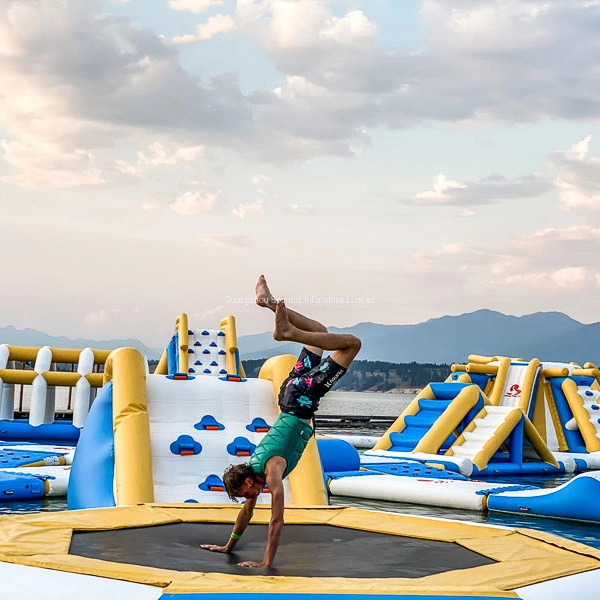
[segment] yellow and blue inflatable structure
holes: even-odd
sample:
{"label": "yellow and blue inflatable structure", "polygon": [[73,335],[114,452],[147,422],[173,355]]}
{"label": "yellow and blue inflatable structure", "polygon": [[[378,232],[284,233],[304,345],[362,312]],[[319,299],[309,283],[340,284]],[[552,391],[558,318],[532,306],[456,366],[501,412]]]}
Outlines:
{"label": "yellow and blue inflatable structure", "polygon": [[[296,360],[292,356],[273,358],[264,365],[258,378],[246,378],[238,353],[234,317],[225,318],[216,330],[188,328],[187,317],[184,313],[176,320],[175,333],[154,374],[148,372],[146,362],[138,351],[128,348],[117,349],[107,359],[104,374],[105,384],[95,401],[79,441],[73,464],[68,493],[68,506],[72,509],[128,505],[146,502],[216,503],[229,501],[220,476],[230,463],[245,462],[278,416],[277,391]],[[287,503],[326,504],[327,500],[316,444],[313,437],[298,466],[285,483]],[[262,494],[259,501],[269,503],[268,494]],[[94,485],[90,485],[90,476],[94,477]]]}
{"label": "yellow and blue inflatable structure", "polygon": [[[496,511],[600,523],[600,513],[586,499],[600,494],[600,476],[598,472],[582,473],[558,487],[546,489],[512,480],[516,477],[574,473],[597,467],[600,454],[595,449],[600,443],[599,372],[593,365],[578,366],[502,357],[471,355],[467,365],[453,365],[451,374],[445,382],[431,383],[413,400],[372,449],[359,456],[341,440],[319,442],[330,494],[335,495],[486,511]],[[551,423],[555,428],[560,446],[553,452],[547,444]],[[339,457],[332,463],[328,457],[333,455]]]}

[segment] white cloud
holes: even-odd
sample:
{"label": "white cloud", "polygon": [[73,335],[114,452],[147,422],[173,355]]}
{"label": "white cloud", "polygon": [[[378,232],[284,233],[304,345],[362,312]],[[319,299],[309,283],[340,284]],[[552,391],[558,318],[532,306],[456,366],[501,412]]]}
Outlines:
{"label": "white cloud", "polygon": [[450,190],[463,189],[467,187],[465,184],[447,179],[443,173],[438,173],[433,180],[432,190],[421,192],[415,195],[414,200],[415,204],[446,204],[451,197]]}
{"label": "white cloud", "polygon": [[223,0],[168,0],[168,6],[172,9],[178,11],[185,11],[197,13],[205,12],[210,8],[224,5],[223,4]]}
{"label": "white cloud", "polygon": [[353,43],[359,42],[365,40],[374,40],[377,33],[377,24],[369,20],[361,10],[351,10],[343,18],[330,17],[319,34],[321,39],[332,40],[340,44]]}
{"label": "white cloud", "polygon": [[264,209],[263,202],[262,198],[257,198],[254,202],[246,204],[240,203],[236,208],[232,210],[232,214],[237,217],[241,219],[245,219],[249,216],[260,216],[264,215]]}
{"label": "white cloud", "polygon": [[221,209],[222,203],[222,194],[220,190],[207,184],[198,184],[197,188],[186,192],[180,195],[175,201],[170,204],[170,208],[176,213],[184,216],[188,216],[197,214],[216,213]]}
{"label": "white cloud", "polygon": [[230,15],[217,14],[208,18],[206,23],[196,25],[195,30],[195,34],[191,34],[175,36],[172,40],[174,44],[179,45],[209,40],[217,35],[230,32],[235,31],[237,27],[235,22]]}
{"label": "white cloud", "polygon": [[20,139],[4,140],[0,141],[0,157],[17,170],[16,174],[0,177],[0,181],[26,188],[35,188],[66,189],[87,186],[102,186],[131,183],[137,180],[138,175],[133,167],[124,161],[101,157],[101,153],[84,147],[66,148],[49,140],[37,139],[33,136],[24,136]]}
{"label": "white cloud", "polygon": [[189,164],[193,164],[206,159],[207,155],[206,148],[201,145],[179,147],[169,146],[159,142],[154,142],[148,146],[147,150],[138,152],[138,164],[143,165],[160,166],[162,165],[173,166]]}
{"label": "white cloud", "polygon": [[600,158],[590,156],[590,145],[592,137],[588,135],[565,151],[552,153],[548,158],[545,165],[537,172],[522,176],[509,178],[497,173],[488,174],[477,181],[460,182],[449,180],[442,172],[435,176],[431,190],[419,192],[407,203],[425,205],[450,205],[471,207],[476,205],[496,202],[500,200],[531,198],[554,192],[564,208],[590,217],[597,216],[600,211]]}
{"label": "white cloud", "polygon": [[584,267],[564,267],[566,268],[559,269],[551,273],[552,280],[560,287],[572,287],[579,286],[588,278],[588,269]]}
{"label": "white cloud", "polygon": [[498,277],[494,281],[495,285],[502,287],[509,286],[527,281],[536,286],[526,293],[541,293],[568,292],[574,288],[595,290],[597,286],[597,278],[600,273],[600,265],[596,259],[600,252],[600,229],[588,226],[573,226],[562,228],[549,228],[536,231],[531,234],[507,240],[503,249],[504,257],[494,259],[494,252],[490,256],[493,271]]}
{"label": "white cloud", "polygon": [[584,214],[592,213],[597,215],[600,211],[600,158],[590,157],[590,150],[591,136],[587,136],[582,140],[563,153],[557,153],[552,156],[551,163],[556,172],[554,184],[558,191],[560,200],[565,209]]}
{"label": "white cloud", "polygon": [[[483,177],[478,181],[459,182],[447,179],[444,174],[440,173],[434,177],[432,188],[426,191],[417,193],[409,203],[423,205],[442,205],[469,206],[493,203],[506,199],[536,197],[541,195],[550,189],[551,185],[547,177],[538,173],[512,178],[508,178],[496,172]],[[474,211],[467,211],[467,216],[473,216]]]}
{"label": "white cloud", "polygon": [[519,304],[530,301],[539,303],[544,299],[548,305],[558,306],[562,302],[573,302],[571,294],[576,289],[583,298],[596,297],[600,280],[600,264],[597,259],[600,254],[600,229],[588,226],[540,229],[530,234],[491,241],[487,244],[471,245],[459,243],[443,244],[432,250],[414,254],[400,271],[417,279],[430,281],[432,277],[439,278],[439,286],[455,286],[457,281],[450,282],[451,278],[459,278],[463,296],[467,290],[471,298],[480,298],[480,306],[490,306],[492,301],[508,303],[518,293]]}
{"label": "white cloud", "polygon": [[[136,172],[135,158],[128,167],[123,159],[115,160],[116,150],[138,145],[139,139],[160,139],[172,146],[193,149],[211,143],[230,144],[241,137],[251,124],[248,102],[241,93],[234,77],[216,75],[207,86],[181,68],[176,50],[155,34],[131,21],[109,15],[93,15],[96,2],[50,3],[39,0],[9,0],[0,6],[0,126],[4,131],[3,158],[16,171],[4,181],[23,186],[70,187],[129,183]],[[174,158],[185,160],[181,152]]]}
{"label": "white cloud", "polygon": [[[239,0],[233,13],[211,15],[196,33],[178,41],[210,40],[212,36],[235,29],[244,34],[240,43],[255,44],[282,76],[283,83],[274,90],[258,89],[243,95],[237,75],[217,74],[210,80],[205,72],[189,73],[181,65],[177,47],[127,18],[92,12],[100,5],[94,2],[51,3],[40,0],[6,0],[0,6],[0,122],[7,144],[24,143],[29,147],[29,162],[6,153],[4,158],[18,172],[8,180],[18,186],[52,177],[52,166],[38,170],[49,158],[40,151],[47,143],[75,156],[59,175],[57,187],[122,183],[122,166],[113,164],[114,148],[164,136],[179,146],[218,146],[268,161],[306,160],[323,155],[355,156],[370,145],[369,132],[378,127],[405,128],[432,121],[460,123],[535,121],[541,118],[598,118],[600,81],[596,75],[597,37],[600,15],[597,3],[574,4],[571,0],[491,0],[487,2],[424,0],[421,12],[424,41],[422,47],[395,49],[378,47],[377,24],[358,9],[334,16],[329,1]],[[468,204],[466,197],[480,182],[464,182],[466,189],[431,190],[417,200],[438,200],[447,194],[458,204]],[[209,0],[170,0],[172,9],[202,12],[223,4]],[[565,188],[565,205],[581,206],[584,202],[567,177],[556,184]],[[523,188],[536,183],[514,180],[495,186],[495,192],[517,197],[508,184]],[[80,162],[85,155],[94,158],[88,166]]]}

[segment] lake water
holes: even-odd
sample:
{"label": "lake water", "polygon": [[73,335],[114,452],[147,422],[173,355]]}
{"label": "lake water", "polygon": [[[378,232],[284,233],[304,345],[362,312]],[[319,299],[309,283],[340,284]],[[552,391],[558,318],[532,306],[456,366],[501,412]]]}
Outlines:
{"label": "lake water", "polygon": [[[597,525],[514,515],[486,514],[479,512],[446,508],[415,505],[393,502],[340,497],[332,497],[331,505],[348,505],[367,509],[446,519],[455,519],[477,523],[487,523],[512,527],[525,527],[549,532],[600,548],[600,525]],[[330,392],[322,401],[318,415],[379,416],[397,417],[413,398],[415,394],[396,394],[345,392]],[[29,503],[0,503],[0,513],[8,514],[66,510],[66,499],[61,498]],[[352,435],[378,436],[384,433],[385,429],[361,428],[325,429],[319,426],[319,432]],[[545,487],[555,486],[567,480],[570,476],[563,476],[558,478],[539,480],[532,478],[522,482]]]}

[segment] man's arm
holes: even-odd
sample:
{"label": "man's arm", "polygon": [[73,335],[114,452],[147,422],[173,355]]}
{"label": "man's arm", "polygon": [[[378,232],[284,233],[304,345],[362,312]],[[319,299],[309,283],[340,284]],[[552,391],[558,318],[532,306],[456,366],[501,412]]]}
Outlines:
{"label": "man's arm", "polygon": [[247,499],[238,514],[233,528],[232,535],[239,536],[238,538],[230,536],[225,546],[221,546],[212,544],[204,544],[200,547],[214,552],[231,553],[239,538],[243,534],[252,518],[257,499],[253,498],[251,499]]}
{"label": "man's arm", "polygon": [[267,544],[264,557],[262,562],[258,563],[251,561],[246,561],[238,564],[247,567],[270,567],[274,560],[278,547],[281,533],[284,523],[284,490],[282,477],[286,467],[286,461],[281,457],[275,456],[268,460],[265,466],[266,483],[271,493],[271,518],[269,523]]}

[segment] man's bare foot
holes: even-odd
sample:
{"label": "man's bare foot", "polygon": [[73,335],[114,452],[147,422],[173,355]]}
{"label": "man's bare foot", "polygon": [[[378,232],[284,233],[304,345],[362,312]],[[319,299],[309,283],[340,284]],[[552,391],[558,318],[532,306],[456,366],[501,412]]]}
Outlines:
{"label": "man's bare foot", "polygon": [[256,303],[258,306],[270,308],[271,310],[275,310],[277,302],[270,290],[267,284],[265,277],[261,274],[257,282],[255,289],[256,299]]}
{"label": "man's bare foot", "polygon": [[275,318],[275,325],[273,333],[273,338],[278,341],[291,340],[295,328],[290,323],[288,318],[287,309],[283,300],[276,301]]}

